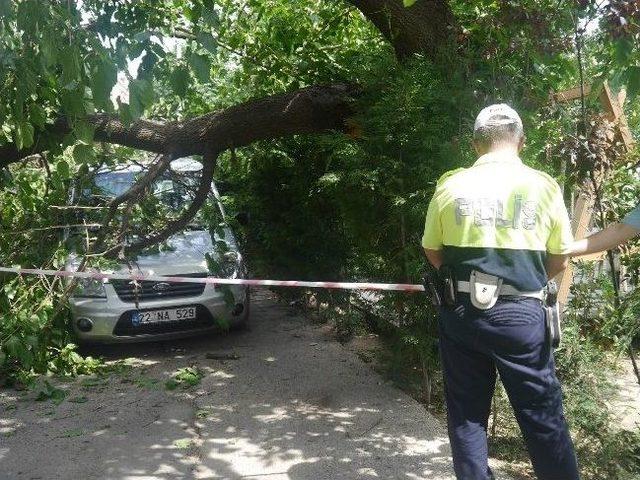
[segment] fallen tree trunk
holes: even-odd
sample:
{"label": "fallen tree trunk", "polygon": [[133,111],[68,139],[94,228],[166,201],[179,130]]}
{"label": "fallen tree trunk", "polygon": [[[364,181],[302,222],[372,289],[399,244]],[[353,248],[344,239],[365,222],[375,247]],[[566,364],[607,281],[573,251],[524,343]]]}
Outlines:
{"label": "fallen tree trunk", "polygon": [[[94,140],[121,145],[157,153],[171,155],[175,158],[213,151],[222,152],[230,148],[242,147],[261,140],[278,138],[297,134],[320,133],[332,130],[344,131],[346,127],[345,121],[352,112],[352,99],[359,91],[355,85],[345,84],[314,85],[296,91],[253,100],[225,109],[182,121],[162,122],[147,120],[139,120],[127,126],[117,115],[103,114],[88,115],[85,120],[95,129]],[[72,130],[68,119],[60,118],[43,133],[41,141],[37,139],[32,148],[20,151],[12,144],[0,147],[0,168],[47,149],[46,137],[54,136],[60,138]]]}

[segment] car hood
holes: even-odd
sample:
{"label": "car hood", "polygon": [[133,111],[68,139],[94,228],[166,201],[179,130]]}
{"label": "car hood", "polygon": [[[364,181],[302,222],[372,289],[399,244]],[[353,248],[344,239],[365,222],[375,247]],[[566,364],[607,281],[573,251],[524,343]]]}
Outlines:
{"label": "car hood", "polygon": [[[132,267],[137,267],[140,272],[159,275],[166,275],[196,273],[208,273],[206,254],[210,254],[216,260],[220,255],[215,250],[210,233],[206,231],[188,231],[173,236],[168,239],[163,250],[158,252],[156,249],[153,253],[140,253],[132,263]],[[120,271],[128,271],[128,266],[123,266]]]}
{"label": "car hood", "polygon": [[[194,273],[208,273],[206,255],[209,254],[213,260],[218,260],[220,256],[219,249],[215,247],[211,234],[207,231],[196,230],[198,231],[188,231],[171,236],[165,243],[161,251],[156,250],[147,253],[142,252],[128,265],[124,264],[112,270],[104,270],[105,273],[112,273],[127,274],[131,272],[136,274],[159,275],[180,275]],[[67,269],[72,270],[77,269],[80,260],[77,255],[72,254],[67,261]],[[226,241],[230,250],[238,250],[233,239],[220,239],[216,236],[215,241]]]}

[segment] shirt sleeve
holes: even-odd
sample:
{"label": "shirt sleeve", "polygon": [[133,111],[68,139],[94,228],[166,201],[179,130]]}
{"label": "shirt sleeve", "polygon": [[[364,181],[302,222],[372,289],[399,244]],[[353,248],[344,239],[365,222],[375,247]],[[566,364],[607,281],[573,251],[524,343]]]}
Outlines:
{"label": "shirt sleeve", "polygon": [[443,236],[441,218],[441,214],[437,199],[437,194],[434,194],[428,208],[425,222],[425,226],[421,244],[424,249],[441,250],[443,243]]}
{"label": "shirt sleeve", "polygon": [[626,216],[623,218],[622,223],[629,225],[636,229],[640,230],[640,204]]}
{"label": "shirt sleeve", "polygon": [[552,228],[546,245],[548,253],[558,255],[565,255],[569,253],[574,240],[573,237],[571,223],[560,188],[556,185],[554,196],[554,200],[552,204]]}

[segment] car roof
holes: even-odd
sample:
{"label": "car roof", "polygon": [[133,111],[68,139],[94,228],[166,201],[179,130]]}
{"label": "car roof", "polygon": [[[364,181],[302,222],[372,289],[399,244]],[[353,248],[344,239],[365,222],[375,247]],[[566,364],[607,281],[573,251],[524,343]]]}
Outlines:
{"label": "car roof", "polygon": [[[170,165],[171,170],[178,172],[197,172],[201,171],[203,167],[201,163],[192,157],[184,157],[173,160]],[[138,173],[144,170],[145,165],[138,163],[124,163],[113,167],[103,167],[97,170],[96,174],[115,173]]]}
{"label": "car roof", "polygon": [[180,172],[195,172],[202,171],[203,167],[202,163],[196,160],[192,157],[185,157],[176,159],[171,162],[170,167],[173,171]]}

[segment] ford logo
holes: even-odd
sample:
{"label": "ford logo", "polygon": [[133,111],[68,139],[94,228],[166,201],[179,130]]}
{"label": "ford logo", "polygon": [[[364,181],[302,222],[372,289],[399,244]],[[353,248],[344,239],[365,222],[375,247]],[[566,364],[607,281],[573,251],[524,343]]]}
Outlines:
{"label": "ford logo", "polygon": [[163,293],[171,288],[170,284],[165,282],[161,282],[153,285],[153,290],[159,293]]}

